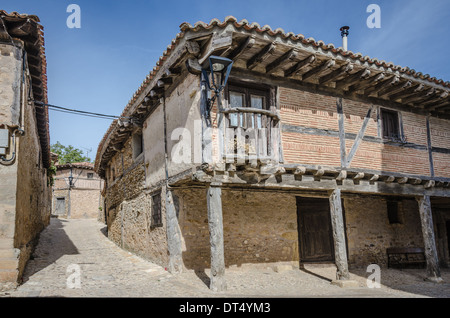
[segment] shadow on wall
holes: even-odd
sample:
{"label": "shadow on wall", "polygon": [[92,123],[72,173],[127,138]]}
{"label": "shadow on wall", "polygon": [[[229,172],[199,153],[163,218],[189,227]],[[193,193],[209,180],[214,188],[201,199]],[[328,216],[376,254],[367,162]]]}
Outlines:
{"label": "shadow on wall", "polygon": [[66,234],[63,228],[66,221],[55,218],[51,218],[49,226],[43,231],[41,233],[39,237],[39,241],[27,264],[22,278],[22,282],[26,282],[31,276],[57,261],[60,258],[65,255],[75,255],[79,253],[76,247]]}

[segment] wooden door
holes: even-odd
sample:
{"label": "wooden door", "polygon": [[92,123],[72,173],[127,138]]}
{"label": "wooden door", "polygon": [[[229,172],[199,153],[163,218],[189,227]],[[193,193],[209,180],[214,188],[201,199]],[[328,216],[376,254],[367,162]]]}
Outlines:
{"label": "wooden door", "polygon": [[300,253],[300,262],[330,262],[334,261],[334,245],[332,235],[332,233],[329,200],[326,198],[309,198],[297,197],[297,207]]}
{"label": "wooden door", "polygon": [[57,198],[56,202],[55,213],[55,214],[60,215],[64,215],[65,213],[65,198]]}

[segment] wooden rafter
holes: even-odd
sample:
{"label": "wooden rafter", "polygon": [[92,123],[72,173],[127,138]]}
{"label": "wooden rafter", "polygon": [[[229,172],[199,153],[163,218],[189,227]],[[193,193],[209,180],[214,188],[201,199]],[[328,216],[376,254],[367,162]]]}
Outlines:
{"label": "wooden rafter", "polygon": [[232,60],[237,60],[246,50],[250,49],[254,45],[256,41],[254,36],[249,36],[245,38],[245,39],[239,46],[232,51],[231,52],[227,57]]}
{"label": "wooden rafter", "polygon": [[403,84],[399,82],[401,80],[399,79],[396,83],[396,80],[394,79],[390,86],[384,88],[378,92],[377,91],[377,96],[380,97],[387,95],[391,95],[408,88],[412,85],[412,81],[408,81],[404,83]]}
{"label": "wooden rafter", "polygon": [[389,94],[389,99],[394,100],[400,99],[411,96],[411,95],[416,94],[424,90],[425,86],[424,85],[420,83],[412,86],[403,91],[390,95]]}
{"label": "wooden rafter", "polygon": [[349,63],[346,63],[346,64],[333,71],[328,74],[324,76],[319,78],[319,84],[324,84],[329,82],[334,81],[340,76],[346,74],[347,74],[352,71],[354,67],[353,64]]}
{"label": "wooden rafter", "polygon": [[346,86],[348,86],[352,85],[357,82],[365,79],[369,77],[371,73],[372,72],[368,69],[365,68],[351,74],[345,78],[337,82],[336,83],[336,89],[342,89]]}
{"label": "wooden rafter", "polygon": [[255,67],[269,56],[275,51],[276,47],[276,43],[274,42],[267,45],[261,50],[247,61],[247,68],[251,70],[255,68]]}
{"label": "wooden rafter", "polygon": [[284,65],[293,61],[298,55],[298,50],[294,49],[292,49],[287,52],[271,63],[266,66],[266,73],[270,74],[274,72],[278,69]]}
{"label": "wooden rafter", "polygon": [[386,74],[385,73],[381,73],[379,74],[374,76],[358,82],[348,87],[348,91],[349,93],[360,90],[363,90],[385,79],[386,78]]}
{"label": "wooden rafter", "polygon": [[397,84],[400,80],[400,77],[397,75],[393,75],[385,80],[380,82],[375,85],[371,86],[364,90],[364,94],[367,95],[369,95],[375,92],[376,93],[386,88],[386,87],[390,87]]}
{"label": "wooden rafter", "polygon": [[332,59],[325,62],[320,65],[313,68],[302,75],[302,80],[304,81],[317,74],[319,74],[327,70],[335,65],[336,61],[333,59]]}
{"label": "wooden rafter", "polygon": [[316,60],[316,56],[315,55],[311,55],[309,56],[298,63],[289,69],[284,72],[284,76],[286,77],[290,77],[295,75],[301,71],[301,70],[307,66],[308,66]]}

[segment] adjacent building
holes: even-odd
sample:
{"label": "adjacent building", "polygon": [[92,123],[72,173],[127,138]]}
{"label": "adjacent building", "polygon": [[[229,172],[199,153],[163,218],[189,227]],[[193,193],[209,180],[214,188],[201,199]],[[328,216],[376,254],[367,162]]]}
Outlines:
{"label": "adjacent building", "polygon": [[54,180],[52,203],[52,215],[59,217],[74,219],[87,218],[92,218],[100,220],[104,220],[103,206],[101,193],[103,182],[94,171],[94,164],[87,162],[82,162],[78,163],[56,164],[56,173]]}
{"label": "adjacent building", "polygon": [[43,29],[37,16],[24,14],[10,13],[0,10],[0,205],[0,289],[14,287],[20,280],[27,261],[40,233],[49,223],[51,211],[51,184],[47,170],[50,165],[50,149],[48,115],[47,109],[41,106],[47,102],[47,84]]}
{"label": "adjacent building", "polygon": [[[218,291],[226,289],[225,268],[245,264],[272,264],[287,263],[297,267],[309,262],[330,262],[337,265],[337,283],[348,280],[351,268],[372,265],[388,266],[389,251],[422,251],[428,278],[440,282],[440,266],[449,266],[450,208],[450,83],[419,72],[297,34],[228,17],[223,21],[215,19],[209,23],[181,24],[180,31],[125,108],[121,118],[112,123],[98,147],[95,169],[104,180],[105,214],[110,239],[124,248],[164,266],[174,273],[187,269],[211,269],[211,288]],[[226,86],[216,93],[212,79],[225,68],[224,61],[233,61]]]}

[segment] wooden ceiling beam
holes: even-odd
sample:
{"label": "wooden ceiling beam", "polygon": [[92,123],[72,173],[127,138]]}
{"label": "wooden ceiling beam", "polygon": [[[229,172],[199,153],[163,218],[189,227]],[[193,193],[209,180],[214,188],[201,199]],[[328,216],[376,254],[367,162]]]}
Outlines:
{"label": "wooden ceiling beam", "polygon": [[273,42],[267,45],[261,50],[247,61],[247,68],[250,70],[254,69],[257,65],[263,61],[268,57],[273,54],[276,48],[276,44],[277,43]]}
{"label": "wooden ceiling beam", "polygon": [[328,60],[320,65],[310,70],[302,75],[302,80],[304,81],[317,74],[319,74],[327,70],[335,65],[336,61],[333,59],[329,60]]}
{"label": "wooden ceiling beam", "polygon": [[289,69],[284,72],[284,76],[287,77],[295,76],[298,73],[304,68],[308,66],[316,60],[316,56],[313,54],[304,59]]}
{"label": "wooden ceiling beam", "polygon": [[351,74],[345,78],[341,80],[336,82],[336,89],[344,89],[345,86],[350,86],[362,80],[366,79],[370,76],[371,72],[369,69],[364,68],[356,72]]}
{"label": "wooden ceiling beam", "polygon": [[386,78],[386,74],[385,73],[381,73],[379,74],[374,76],[358,82],[348,87],[348,91],[349,93],[354,92],[359,90],[363,90],[385,79]]}
{"label": "wooden ceiling beam", "polygon": [[324,76],[319,78],[319,84],[324,84],[329,82],[334,81],[340,76],[344,74],[347,74],[353,70],[354,66],[354,65],[350,63],[346,63],[346,64],[333,71],[328,74]]}
{"label": "wooden ceiling beam", "polygon": [[227,57],[228,58],[234,61],[235,61],[246,51],[250,49],[254,45],[256,41],[254,36],[249,36],[245,38],[245,39],[237,48],[232,51],[231,52]]}
{"label": "wooden ceiling beam", "polygon": [[410,87],[403,91],[401,91],[391,95],[389,95],[389,99],[392,100],[402,99],[403,98],[408,97],[414,94],[418,94],[420,92],[424,90],[425,86],[421,83]]}
{"label": "wooden ceiling beam", "polygon": [[291,62],[298,56],[299,52],[295,49],[291,49],[280,57],[268,65],[266,67],[266,73],[271,74],[284,65]]}

